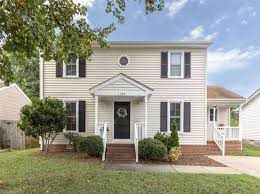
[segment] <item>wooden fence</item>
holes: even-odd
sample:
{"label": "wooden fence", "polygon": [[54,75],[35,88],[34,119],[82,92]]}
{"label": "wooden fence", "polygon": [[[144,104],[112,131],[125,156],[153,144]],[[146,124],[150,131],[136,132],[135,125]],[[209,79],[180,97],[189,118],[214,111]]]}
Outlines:
{"label": "wooden fence", "polygon": [[13,149],[20,149],[24,148],[37,147],[39,146],[39,142],[38,139],[31,137],[25,136],[23,132],[17,127],[17,121],[5,120],[0,120],[0,141],[4,143],[1,144],[5,144],[8,142],[9,145],[10,143],[10,148]]}

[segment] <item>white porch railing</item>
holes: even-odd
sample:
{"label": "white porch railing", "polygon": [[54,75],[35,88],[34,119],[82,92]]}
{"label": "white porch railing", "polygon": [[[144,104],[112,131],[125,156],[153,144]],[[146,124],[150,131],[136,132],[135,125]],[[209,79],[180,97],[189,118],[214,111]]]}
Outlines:
{"label": "white porch railing", "polygon": [[104,123],[98,123],[98,128],[99,134],[102,139],[104,148],[103,149],[102,157],[102,161],[105,161],[106,155],[107,138],[107,124],[106,122]]}
{"label": "white porch railing", "polygon": [[222,153],[223,157],[225,154],[225,135],[223,131],[217,127],[214,127],[213,132],[213,138],[215,142],[220,149]]}
{"label": "white porch railing", "polygon": [[135,152],[136,162],[140,161],[139,160],[138,153],[138,141],[142,139],[143,139],[144,135],[143,133],[144,133],[145,124],[143,123],[134,123],[134,142]]}
{"label": "white porch railing", "polygon": [[226,141],[236,140],[240,140],[240,138],[239,127],[223,126],[225,127],[216,127],[220,130],[225,134],[225,137]]}

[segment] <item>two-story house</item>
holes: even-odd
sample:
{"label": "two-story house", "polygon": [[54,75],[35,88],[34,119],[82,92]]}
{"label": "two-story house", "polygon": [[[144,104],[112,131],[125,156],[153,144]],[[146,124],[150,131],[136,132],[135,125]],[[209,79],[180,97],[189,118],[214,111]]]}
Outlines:
{"label": "two-story house", "polygon": [[[183,152],[188,153],[202,153],[207,154],[219,152],[225,153],[225,131],[231,132],[230,140],[239,140],[239,129],[229,127],[229,112],[231,106],[236,106],[242,103],[244,98],[222,87],[207,86],[207,52],[210,42],[204,41],[155,42],[145,41],[136,42],[116,41],[111,43],[110,48],[101,48],[94,44],[94,53],[90,61],[72,56],[69,63],[59,63],[41,60],[40,64],[41,80],[41,97],[53,97],[63,100],[69,113],[69,122],[64,132],[77,132],[84,136],[91,135],[101,135],[107,144],[109,149],[122,146],[129,147],[136,145],[137,139],[152,137],[158,132],[169,133],[171,124],[175,122],[177,126],[180,142]],[[62,133],[55,139],[53,148],[65,148],[68,141]],[[217,124],[225,124],[221,128]],[[103,131],[104,127],[108,130]]]}

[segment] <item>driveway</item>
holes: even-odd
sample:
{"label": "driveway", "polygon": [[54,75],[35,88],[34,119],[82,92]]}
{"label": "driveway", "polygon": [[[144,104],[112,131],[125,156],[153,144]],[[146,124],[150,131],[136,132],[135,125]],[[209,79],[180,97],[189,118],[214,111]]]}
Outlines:
{"label": "driveway", "polygon": [[212,159],[223,164],[241,172],[246,174],[260,178],[260,157],[241,156],[208,156]]}

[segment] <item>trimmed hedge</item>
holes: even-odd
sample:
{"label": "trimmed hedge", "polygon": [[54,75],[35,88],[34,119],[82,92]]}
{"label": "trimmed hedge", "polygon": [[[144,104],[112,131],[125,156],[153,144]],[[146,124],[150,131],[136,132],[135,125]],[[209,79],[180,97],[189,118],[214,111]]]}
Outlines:
{"label": "trimmed hedge", "polygon": [[157,140],[150,138],[145,138],[147,139],[140,140],[139,143],[139,157],[144,159],[146,160],[150,160],[163,159],[166,157],[167,153],[167,149],[163,144],[163,143]]}
{"label": "trimmed hedge", "polygon": [[81,152],[89,154],[91,156],[93,156],[98,157],[102,155],[103,151],[103,144],[102,140],[100,136],[89,136],[85,137],[81,137],[78,142],[78,150]]}

